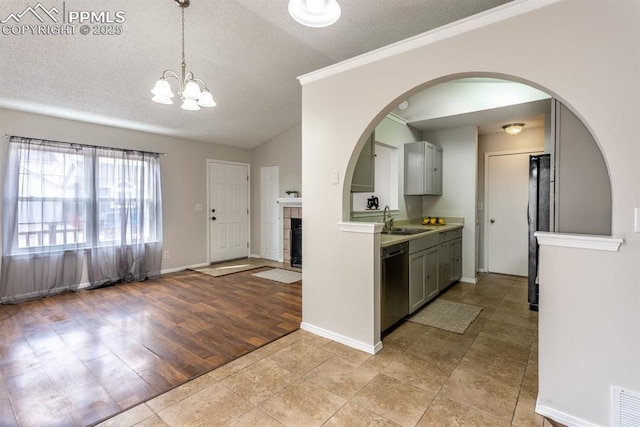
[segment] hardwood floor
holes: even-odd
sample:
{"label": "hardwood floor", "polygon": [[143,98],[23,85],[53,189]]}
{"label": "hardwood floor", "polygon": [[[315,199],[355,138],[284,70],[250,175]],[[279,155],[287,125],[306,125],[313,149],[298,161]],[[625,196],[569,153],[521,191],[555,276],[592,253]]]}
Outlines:
{"label": "hardwood floor", "polygon": [[171,389],[297,329],[301,321],[301,283],[284,284],[251,276],[262,268],[215,278],[192,270],[162,276],[159,280],[67,294],[16,305],[0,305],[0,426],[90,425]]}

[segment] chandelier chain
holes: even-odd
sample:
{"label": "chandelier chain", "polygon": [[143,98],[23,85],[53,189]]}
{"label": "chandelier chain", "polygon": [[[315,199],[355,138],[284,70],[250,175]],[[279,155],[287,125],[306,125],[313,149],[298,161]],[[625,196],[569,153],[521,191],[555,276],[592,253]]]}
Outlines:
{"label": "chandelier chain", "polygon": [[186,66],[185,51],[185,17],[184,19],[185,8],[183,7],[181,8],[182,16],[182,64]]}

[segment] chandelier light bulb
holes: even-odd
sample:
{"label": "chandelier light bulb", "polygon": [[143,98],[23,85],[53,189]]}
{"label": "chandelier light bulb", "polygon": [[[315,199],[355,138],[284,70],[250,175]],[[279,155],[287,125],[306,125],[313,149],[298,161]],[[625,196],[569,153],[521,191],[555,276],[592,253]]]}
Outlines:
{"label": "chandelier light bulb", "polygon": [[185,98],[185,99],[180,107],[184,110],[191,111],[197,111],[201,109],[198,105],[197,101],[194,99]]}
{"label": "chandelier light bulb", "polygon": [[187,83],[182,93],[182,94],[185,99],[193,100],[197,100],[203,95],[199,86],[195,81],[192,80],[188,82]]}
{"label": "chandelier light bulb", "polygon": [[156,82],[154,87],[151,91],[151,93],[157,96],[169,98],[173,98],[174,96],[170,86],[169,82],[162,78]]}
{"label": "chandelier light bulb", "polygon": [[202,92],[202,96],[199,99],[197,104],[201,107],[210,108],[208,107],[213,107],[217,105],[214,100],[212,94],[206,89]]}
{"label": "chandelier light bulb", "polygon": [[171,97],[168,97],[159,95],[155,95],[152,99],[154,102],[167,105],[173,104]]}

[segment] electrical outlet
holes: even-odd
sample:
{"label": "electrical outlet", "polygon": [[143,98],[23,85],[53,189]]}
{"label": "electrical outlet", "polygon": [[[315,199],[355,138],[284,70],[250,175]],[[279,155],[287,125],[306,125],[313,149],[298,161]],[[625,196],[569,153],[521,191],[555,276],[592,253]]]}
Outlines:
{"label": "electrical outlet", "polygon": [[170,252],[168,251],[164,251],[163,256],[164,259],[169,259],[170,257]]}

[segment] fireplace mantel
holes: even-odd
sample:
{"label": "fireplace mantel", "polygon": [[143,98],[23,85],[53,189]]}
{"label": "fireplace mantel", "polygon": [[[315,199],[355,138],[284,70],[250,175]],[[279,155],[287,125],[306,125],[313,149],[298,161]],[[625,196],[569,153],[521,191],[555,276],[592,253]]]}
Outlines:
{"label": "fireplace mantel", "polygon": [[302,205],[302,198],[298,197],[299,198],[279,198],[277,199],[277,203],[282,207],[301,207]]}

